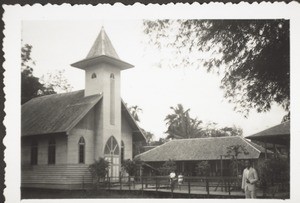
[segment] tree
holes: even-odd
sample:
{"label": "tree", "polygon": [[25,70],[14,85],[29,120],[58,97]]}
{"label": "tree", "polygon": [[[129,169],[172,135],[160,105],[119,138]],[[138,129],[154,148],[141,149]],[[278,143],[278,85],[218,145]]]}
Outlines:
{"label": "tree", "polygon": [[232,136],[242,136],[243,132],[244,131],[240,128],[234,125],[231,127],[226,127],[218,128],[217,126],[218,124],[214,122],[207,122],[202,128],[203,134],[207,137],[215,137]]}
{"label": "tree", "polygon": [[109,167],[109,162],[103,158],[101,156],[98,160],[93,163],[94,164],[89,165],[89,168],[88,168],[97,186],[101,179],[101,178],[105,178],[106,174],[107,175]]}
{"label": "tree", "polygon": [[141,164],[142,164],[140,160],[136,159],[132,160],[129,159],[125,160],[122,164],[122,168],[127,172],[129,176],[133,176],[137,175],[138,170],[140,169]]}
{"label": "tree", "polygon": [[35,61],[31,58],[32,47],[33,46],[26,44],[21,48],[21,104],[22,104],[26,102],[35,97],[43,95],[54,94],[55,92],[52,87],[46,88],[41,82],[40,84],[39,78],[33,76],[33,66],[35,65]]}
{"label": "tree", "polygon": [[171,138],[175,139],[192,138],[215,137],[230,136],[241,136],[243,132],[242,129],[236,126],[219,128],[217,127],[217,123],[211,122],[204,123],[196,118],[190,118],[189,113],[190,109],[185,110],[182,104],[179,104],[175,107],[170,107],[173,112],[167,115],[165,119],[168,128],[166,132],[168,134],[167,139]]}
{"label": "tree", "polygon": [[141,113],[142,111],[143,110],[136,105],[128,107],[129,111],[133,117],[135,121],[140,122],[140,119],[138,115],[140,111]]}
{"label": "tree", "polygon": [[[264,112],[269,111],[273,102],[281,105],[284,109],[288,111],[290,106],[290,62],[289,20],[279,19],[275,20],[144,20],[144,32],[148,38],[148,42],[160,49],[173,48],[173,52],[172,59],[177,59],[173,65],[187,67],[194,65],[198,67],[204,66],[208,72],[215,72],[223,76],[220,87],[224,90],[224,96],[228,101],[235,104],[235,110],[242,113],[247,116],[251,108],[255,109],[259,112]],[[199,54],[193,58],[189,53]]]}
{"label": "tree", "polygon": [[161,175],[169,175],[170,173],[174,171],[175,172],[177,168],[176,164],[173,160],[169,160],[165,162],[164,163],[159,169],[158,169]]}
{"label": "tree", "polygon": [[146,139],[146,141],[148,144],[153,141],[154,134],[145,130],[142,128],[141,129]]}
{"label": "tree", "polygon": [[201,161],[197,163],[195,169],[195,173],[196,171],[197,176],[209,176],[210,171],[210,167],[211,167],[208,161]]}
{"label": "tree", "polygon": [[274,157],[268,159],[262,160],[262,161],[258,163],[258,172],[260,179],[261,186],[265,189],[267,187],[269,187],[279,183],[282,187],[280,189],[285,192],[289,192],[290,178],[290,162],[288,158],[286,157],[278,157],[274,156]]}
{"label": "tree", "polygon": [[[128,109],[130,113],[135,121],[140,122],[140,120],[139,113],[143,111],[142,110],[138,105],[133,105],[135,106],[129,106]],[[148,144],[153,140],[154,134],[145,130],[142,127],[141,130],[143,133],[146,139],[146,141]],[[126,104],[125,104],[126,106],[128,105]]]}
{"label": "tree", "polygon": [[167,138],[175,138],[179,139],[184,138],[190,138],[201,137],[201,130],[200,125],[203,121],[200,121],[196,118],[190,118],[189,113],[190,109],[186,110],[184,108],[182,104],[179,104],[175,107],[170,107],[171,110],[172,108],[172,113],[167,115],[165,119],[168,128],[166,132],[168,134]]}
{"label": "tree", "polygon": [[290,120],[290,111],[284,116],[283,117],[281,123],[283,123]]}
{"label": "tree", "polygon": [[228,146],[227,149],[226,155],[227,157],[231,157],[232,159],[230,166],[232,170],[232,175],[234,175],[238,176],[240,173],[240,169],[242,169],[243,163],[241,160],[238,160],[238,156],[241,154],[248,155],[246,154],[250,154],[249,153],[245,147],[244,145],[230,145],[232,146]]}
{"label": "tree", "polygon": [[71,92],[72,88],[72,87],[68,82],[65,76],[64,75],[65,70],[55,70],[55,71],[51,73],[47,73],[47,74],[42,76],[40,80],[44,87],[48,89],[53,89],[56,93],[60,93]]}
{"label": "tree", "polygon": [[55,73],[48,73],[47,76],[43,76],[41,80],[33,75],[33,68],[35,65],[35,61],[31,58],[32,49],[32,45],[25,44],[21,49],[21,105],[33,98],[40,96],[71,91],[72,88],[63,74],[64,71],[58,71]]}

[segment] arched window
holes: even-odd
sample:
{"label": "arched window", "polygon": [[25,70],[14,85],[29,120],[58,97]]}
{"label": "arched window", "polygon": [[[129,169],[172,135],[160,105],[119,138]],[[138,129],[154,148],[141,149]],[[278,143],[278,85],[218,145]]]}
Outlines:
{"label": "arched window", "polygon": [[38,142],[35,140],[34,139],[31,143],[31,165],[37,165],[38,161]]}
{"label": "arched window", "polygon": [[110,76],[110,124],[113,125],[115,124],[115,77],[113,73],[111,73]]}
{"label": "arched window", "polygon": [[119,155],[119,147],[116,139],[112,136],[108,139],[108,140],[105,146],[104,154],[109,155]]}
{"label": "arched window", "polygon": [[97,77],[96,73],[93,73],[91,77],[93,79]]}
{"label": "arched window", "polygon": [[124,159],[124,143],[122,139],[121,144],[121,163],[123,163]]}
{"label": "arched window", "polygon": [[85,141],[83,137],[82,136],[79,140],[78,144],[79,146],[79,163],[84,163],[85,161]]}
{"label": "arched window", "polygon": [[53,138],[49,140],[48,147],[48,164],[55,164],[56,152],[56,143],[54,138]]}

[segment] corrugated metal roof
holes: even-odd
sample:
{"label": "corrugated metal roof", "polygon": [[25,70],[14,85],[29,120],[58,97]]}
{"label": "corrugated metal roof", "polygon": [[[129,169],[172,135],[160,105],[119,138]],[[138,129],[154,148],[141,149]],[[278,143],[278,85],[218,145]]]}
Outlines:
{"label": "corrugated metal roof", "polygon": [[21,118],[21,132],[22,136],[45,134],[52,133],[65,132],[74,127],[102,97],[100,94],[84,97],[84,90],[61,94],[56,94],[50,95],[34,98],[22,105]]}
{"label": "corrugated metal roof", "polygon": [[118,59],[120,59],[112,44],[103,27],[102,28],[94,43],[87,56],[86,59],[92,58],[104,55],[112,57]]}
{"label": "corrugated metal roof", "polygon": [[[93,96],[84,97],[84,90],[81,90],[73,92],[60,94],[56,94],[39,97],[33,99],[29,101],[22,105],[21,122],[22,136],[35,135],[55,133],[66,132],[74,127],[88,112],[102,97],[102,94],[92,95]],[[122,114],[127,120],[134,132],[133,140],[144,140],[145,138],[141,130],[137,124],[132,117],[123,101],[121,102],[122,109]]]}
{"label": "corrugated metal roof", "polygon": [[249,139],[264,137],[276,136],[280,136],[289,137],[290,135],[290,121],[286,121],[286,122],[280,124],[267,129],[252,135],[245,137]]}
{"label": "corrugated metal roof", "polygon": [[[259,158],[260,154],[264,152],[264,148],[259,146],[255,145],[241,137],[235,136],[233,137],[225,137],[205,138],[185,139],[173,140],[155,148],[136,156],[136,157],[141,159],[143,161],[152,162],[172,160],[179,161],[212,160],[219,160],[221,155],[227,155],[227,147],[235,145],[240,145],[244,146],[248,153],[247,155],[242,153],[238,155],[238,159],[254,159]],[[225,159],[229,159],[232,157],[222,157]]]}
{"label": "corrugated metal roof", "polygon": [[81,69],[85,69],[96,64],[105,62],[106,63],[114,64],[117,67],[121,68],[121,70],[123,70],[134,67],[133,66],[133,65],[121,60],[118,55],[113,46],[103,27],[102,28],[94,43],[85,59],[79,61],[72,64],[70,65]]}

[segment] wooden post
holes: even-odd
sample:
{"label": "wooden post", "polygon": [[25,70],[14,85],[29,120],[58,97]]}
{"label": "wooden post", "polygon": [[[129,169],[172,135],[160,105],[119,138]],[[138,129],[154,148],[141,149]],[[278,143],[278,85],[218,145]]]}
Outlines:
{"label": "wooden post", "polygon": [[108,177],[108,184],[109,190],[110,192],[111,185],[110,181],[110,177]]}
{"label": "wooden post", "polygon": [[228,179],[228,185],[229,197],[231,195],[230,186],[230,179]]}
{"label": "wooden post", "polygon": [[143,196],[143,191],[144,187],[143,182],[143,177],[141,175],[141,179],[142,189],[142,198]]}
{"label": "wooden post", "polygon": [[156,193],[158,190],[158,181],[157,176],[155,176],[155,180],[156,188]]}
{"label": "wooden post", "polygon": [[82,189],[84,189],[84,174],[82,177]]}
{"label": "wooden post", "polygon": [[222,181],[221,184],[221,190],[223,193],[223,183],[224,185],[223,176],[223,159],[222,158],[223,158],[221,154],[221,181]]}
{"label": "wooden post", "polygon": [[129,190],[131,190],[131,180],[129,179],[131,179],[129,175],[128,178]]}
{"label": "wooden post", "polygon": [[207,195],[209,196],[210,195],[209,186],[209,181],[207,177],[206,178],[206,187]]}
{"label": "wooden post", "polygon": [[123,177],[119,176],[120,186],[120,190],[122,190],[122,178]]}
{"label": "wooden post", "polygon": [[190,179],[188,179],[188,193],[190,198],[190,191],[191,193],[190,188],[191,190],[190,185]]}

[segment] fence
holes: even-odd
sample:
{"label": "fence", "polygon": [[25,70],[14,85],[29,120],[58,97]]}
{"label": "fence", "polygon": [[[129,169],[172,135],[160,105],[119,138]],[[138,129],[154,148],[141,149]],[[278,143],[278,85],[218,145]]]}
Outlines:
{"label": "fence", "polygon": [[232,195],[232,192],[239,191],[240,193],[240,186],[241,180],[235,177],[185,177],[182,184],[178,184],[177,180],[171,182],[168,176],[145,176],[139,177],[128,176],[124,177],[107,177],[103,182],[99,183],[102,189],[111,190],[127,190],[131,191],[136,190],[143,192],[145,191],[164,192],[169,192],[173,197],[173,193],[188,194],[189,196],[195,194],[208,195],[212,194],[225,195]]}

